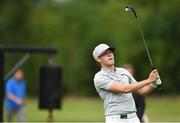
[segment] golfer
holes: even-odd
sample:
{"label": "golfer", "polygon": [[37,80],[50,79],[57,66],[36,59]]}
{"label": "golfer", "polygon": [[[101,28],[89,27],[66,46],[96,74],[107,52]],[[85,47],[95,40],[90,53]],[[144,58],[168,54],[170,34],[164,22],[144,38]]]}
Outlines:
{"label": "golfer", "polygon": [[154,86],[150,86],[158,79],[158,74],[157,70],[154,70],[150,73],[148,78],[139,82],[136,81],[128,71],[123,68],[116,67],[114,66],[115,62],[114,57],[114,52],[115,48],[111,47],[106,44],[101,44],[97,46],[96,46],[93,52],[93,56],[96,61],[100,64],[101,68],[101,70],[95,74],[94,81],[95,88],[102,99],[104,103],[105,115],[106,116],[105,121],[107,123],[140,123],[140,122],[136,114],[136,109],[134,100],[132,96],[132,92],[136,92],[142,95],[148,94],[149,93],[153,90]]}

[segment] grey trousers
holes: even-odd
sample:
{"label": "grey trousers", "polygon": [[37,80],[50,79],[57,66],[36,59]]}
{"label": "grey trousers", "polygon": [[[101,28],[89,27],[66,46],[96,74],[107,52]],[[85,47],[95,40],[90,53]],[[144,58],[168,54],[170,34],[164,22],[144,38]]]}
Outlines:
{"label": "grey trousers", "polygon": [[13,109],[11,110],[7,109],[6,112],[6,120],[7,122],[11,122],[13,117],[16,116],[18,122],[25,122],[25,109],[23,108],[19,109]]}

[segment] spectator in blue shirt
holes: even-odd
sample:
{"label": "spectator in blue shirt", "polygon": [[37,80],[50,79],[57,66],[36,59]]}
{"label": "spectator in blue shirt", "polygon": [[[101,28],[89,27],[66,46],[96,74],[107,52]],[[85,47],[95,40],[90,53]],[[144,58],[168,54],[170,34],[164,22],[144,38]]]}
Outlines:
{"label": "spectator in blue shirt", "polygon": [[7,122],[10,122],[12,120],[13,116],[15,116],[17,117],[17,121],[22,122],[26,121],[25,120],[24,111],[24,104],[26,93],[26,83],[24,79],[24,74],[22,70],[21,69],[17,71],[13,76],[13,77],[8,80],[6,84],[6,95],[5,104],[7,115],[6,113]]}

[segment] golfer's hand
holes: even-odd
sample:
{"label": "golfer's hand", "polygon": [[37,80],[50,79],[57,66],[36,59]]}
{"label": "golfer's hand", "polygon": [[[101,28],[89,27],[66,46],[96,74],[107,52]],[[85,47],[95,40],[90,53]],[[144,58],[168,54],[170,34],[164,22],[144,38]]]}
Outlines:
{"label": "golfer's hand", "polygon": [[157,70],[156,69],[152,71],[149,75],[148,79],[150,83],[152,83],[156,81],[158,79],[159,75]]}

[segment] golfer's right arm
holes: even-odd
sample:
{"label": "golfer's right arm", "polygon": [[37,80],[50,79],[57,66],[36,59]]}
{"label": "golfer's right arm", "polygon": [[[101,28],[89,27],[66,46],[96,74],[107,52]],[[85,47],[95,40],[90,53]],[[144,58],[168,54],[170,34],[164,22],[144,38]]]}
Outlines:
{"label": "golfer's right arm", "polygon": [[112,92],[119,93],[117,92],[126,93],[134,92],[154,82],[157,80],[158,73],[157,70],[153,70],[150,74],[148,78],[148,79],[135,83],[129,84],[122,84],[118,82],[114,81],[112,83],[110,87],[109,88],[110,91]]}

